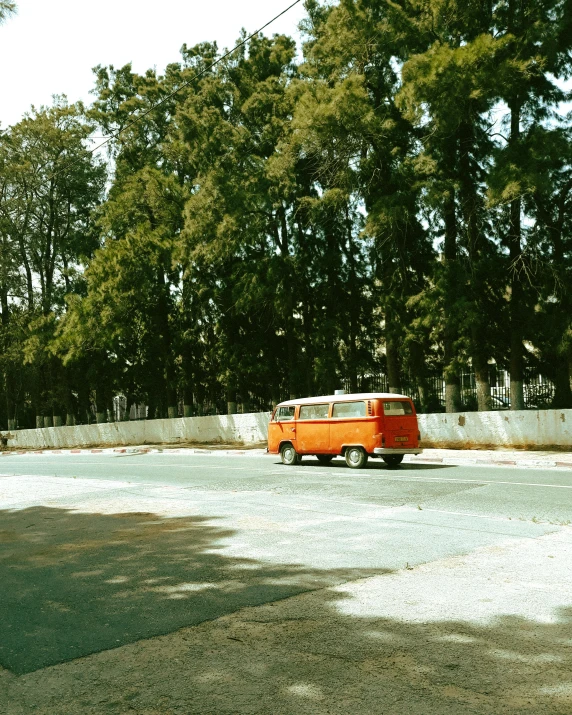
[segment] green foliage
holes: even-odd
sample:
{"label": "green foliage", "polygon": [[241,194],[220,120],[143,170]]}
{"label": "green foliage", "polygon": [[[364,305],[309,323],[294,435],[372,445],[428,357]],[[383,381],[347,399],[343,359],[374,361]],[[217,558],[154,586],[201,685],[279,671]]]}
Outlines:
{"label": "green foliage", "polygon": [[0,25],[4,23],[9,17],[13,15],[17,12],[17,8],[16,3],[11,0],[0,0]]}
{"label": "green foliage", "polygon": [[[557,406],[572,405],[569,380],[572,363],[571,287],[572,145],[569,123],[554,111],[567,96],[558,83],[571,73],[570,0],[494,0],[312,1],[307,2],[302,62],[297,63],[295,42],[286,36],[258,37],[191,83],[191,79],[220,56],[215,42],[182,47],[180,62],[139,75],[129,66],[95,68],[94,104],[86,110],[57,99],[53,107],[32,113],[0,136],[0,308],[4,407],[0,408],[0,420],[70,414],[83,421],[111,410],[114,395],[147,406],[151,417],[177,414],[182,403],[193,415],[226,410],[226,403],[259,410],[286,396],[330,392],[347,380],[355,390],[384,369],[392,389],[411,381],[425,410],[444,409],[430,387],[433,374],[446,375],[448,409],[461,407],[460,372],[472,369],[481,388],[478,409],[486,409],[489,363],[522,371],[524,364],[550,377],[557,386]],[[86,151],[93,129],[110,137],[107,166]],[[0,17],[13,5],[3,2]]]}
{"label": "green foliage", "polygon": [[[98,235],[92,220],[93,212],[102,199],[105,177],[105,167],[87,151],[86,142],[93,128],[85,121],[81,105],[69,105],[64,98],[57,98],[52,107],[35,110],[0,136],[0,229],[3,253],[0,289],[5,350],[9,353],[15,344],[21,343],[23,361],[16,356],[4,372],[7,411],[11,420],[27,391],[29,402],[39,415],[53,407],[62,415],[56,394],[63,391],[60,362],[51,357],[48,347],[59,317],[65,309],[65,295],[83,290],[83,269],[98,244]],[[26,390],[15,396],[13,386],[20,383],[24,372],[27,380]],[[60,385],[57,390],[52,383],[55,379]]]}

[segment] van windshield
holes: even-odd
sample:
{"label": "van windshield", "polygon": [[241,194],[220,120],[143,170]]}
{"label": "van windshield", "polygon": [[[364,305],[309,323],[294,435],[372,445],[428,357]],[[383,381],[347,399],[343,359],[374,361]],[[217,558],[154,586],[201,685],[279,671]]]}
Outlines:
{"label": "van windshield", "polygon": [[280,407],[276,410],[275,419],[276,422],[294,420],[295,407]]}
{"label": "van windshield", "polygon": [[384,413],[385,416],[398,416],[409,415],[413,414],[412,406],[409,401],[389,401],[383,403]]}

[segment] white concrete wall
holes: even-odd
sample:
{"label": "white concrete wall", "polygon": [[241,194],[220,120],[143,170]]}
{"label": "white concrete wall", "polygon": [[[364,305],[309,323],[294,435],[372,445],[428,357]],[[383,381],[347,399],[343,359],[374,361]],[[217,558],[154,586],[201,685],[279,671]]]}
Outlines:
{"label": "white concrete wall", "polygon": [[15,448],[63,448],[99,446],[193,443],[225,443],[240,442],[246,444],[252,444],[266,441],[267,437],[270,413],[260,413],[157,420],[112,423],[16,431],[11,433],[7,446]]}
{"label": "white concrete wall", "polygon": [[[234,442],[252,444],[266,441],[270,413],[186,418],[101,424],[73,427],[64,427],[17,431],[12,433],[7,445],[14,448],[61,448],[123,445]],[[423,446],[458,449],[507,447],[524,448],[572,447],[572,410],[546,410],[542,411],[499,411],[480,413],[441,414],[419,415],[419,421]]]}
{"label": "white concrete wall", "polygon": [[572,410],[547,410],[535,411],[526,411],[507,411],[473,412],[454,414],[437,414],[419,415],[419,422],[423,446],[460,449],[505,447],[534,449],[553,447],[572,447]]}

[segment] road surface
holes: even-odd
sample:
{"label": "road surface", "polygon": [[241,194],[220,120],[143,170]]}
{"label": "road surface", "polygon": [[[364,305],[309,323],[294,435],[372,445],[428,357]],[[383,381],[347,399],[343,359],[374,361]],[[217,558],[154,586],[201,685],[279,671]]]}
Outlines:
{"label": "road surface", "polygon": [[[335,695],[309,677],[313,667],[300,664],[292,685],[282,687],[283,700],[269,701],[277,712],[356,712],[511,712],[571,712],[572,687],[554,679],[555,667],[570,667],[572,470],[407,463],[396,471],[375,460],[364,470],[350,470],[340,458],[326,467],[309,457],[298,467],[286,467],[272,456],[172,453],[143,454],[14,455],[2,458],[0,485],[0,686],[0,712],[74,712],[80,701],[60,683],[53,693],[55,673],[69,672],[70,684],[93,666],[101,680],[100,659],[146,647],[166,647],[164,638],[201,642],[202,628],[219,628],[252,609],[310,611],[314,616],[289,616],[284,620],[328,624],[310,653],[330,652],[327,634],[342,630],[351,650],[363,654],[355,624],[378,619],[400,625],[395,642],[420,639],[419,628],[434,623],[455,623],[452,639],[439,657],[484,637],[458,628],[489,629],[498,618],[524,619],[503,630],[520,630],[543,629],[548,621],[554,627],[549,646],[541,648],[534,671],[542,680],[526,695],[528,654],[510,650],[499,658],[501,665],[523,670],[511,700],[502,700],[498,663],[476,686],[457,655],[432,677],[432,663],[411,662],[413,645],[394,661],[383,635],[375,645],[386,655],[364,658],[368,678],[390,677],[382,689],[397,709],[375,709],[375,687],[357,696],[364,672]],[[140,674],[133,699],[126,702],[123,685],[111,698],[109,685],[98,701],[80,700],[84,712],[210,712],[183,684],[168,702]],[[269,712],[257,687],[243,688],[244,675],[233,685],[228,683],[212,712]],[[452,694],[436,693],[445,671]],[[208,656],[193,656],[193,671]],[[168,677],[174,664],[160,665]],[[308,637],[304,628],[292,642]],[[247,641],[237,635],[230,647]],[[257,645],[269,636],[257,632]],[[151,664],[143,655],[142,673]]]}

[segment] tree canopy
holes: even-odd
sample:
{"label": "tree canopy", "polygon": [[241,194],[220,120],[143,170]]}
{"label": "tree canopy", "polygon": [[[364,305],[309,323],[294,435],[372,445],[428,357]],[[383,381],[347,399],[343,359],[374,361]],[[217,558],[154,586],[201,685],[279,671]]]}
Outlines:
{"label": "tree canopy", "polygon": [[17,9],[16,3],[11,0],[0,0],[0,24],[3,24],[6,20],[8,18],[16,13]]}
{"label": "tree canopy", "polygon": [[[341,0],[331,3],[308,0],[301,58],[292,37],[259,35],[212,67],[221,54],[215,42],[182,47],[180,62],[139,75],[130,67],[95,67],[94,101],[88,108],[56,99],[53,106],[33,112],[0,135],[0,263],[2,404],[0,422],[11,426],[112,419],[120,396],[125,414],[133,404],[147,404],[149,418],[268,408],[282,398],[333,392],[337,387],[407,391],[424,410],[492,409],[498,374],[509,371],[511,408],[525,407],[527,374],[541,374],[555,387],[542,404],[572,407],[572,137],[565,82],[572,74],[571,0],[468,0]],[[105,159],[90,153],[92,134],[112,136]],[[461,376],[471,373],[475,388],[467,392]],[[13,3],[2,2],[0,19],[13,9]]]}

